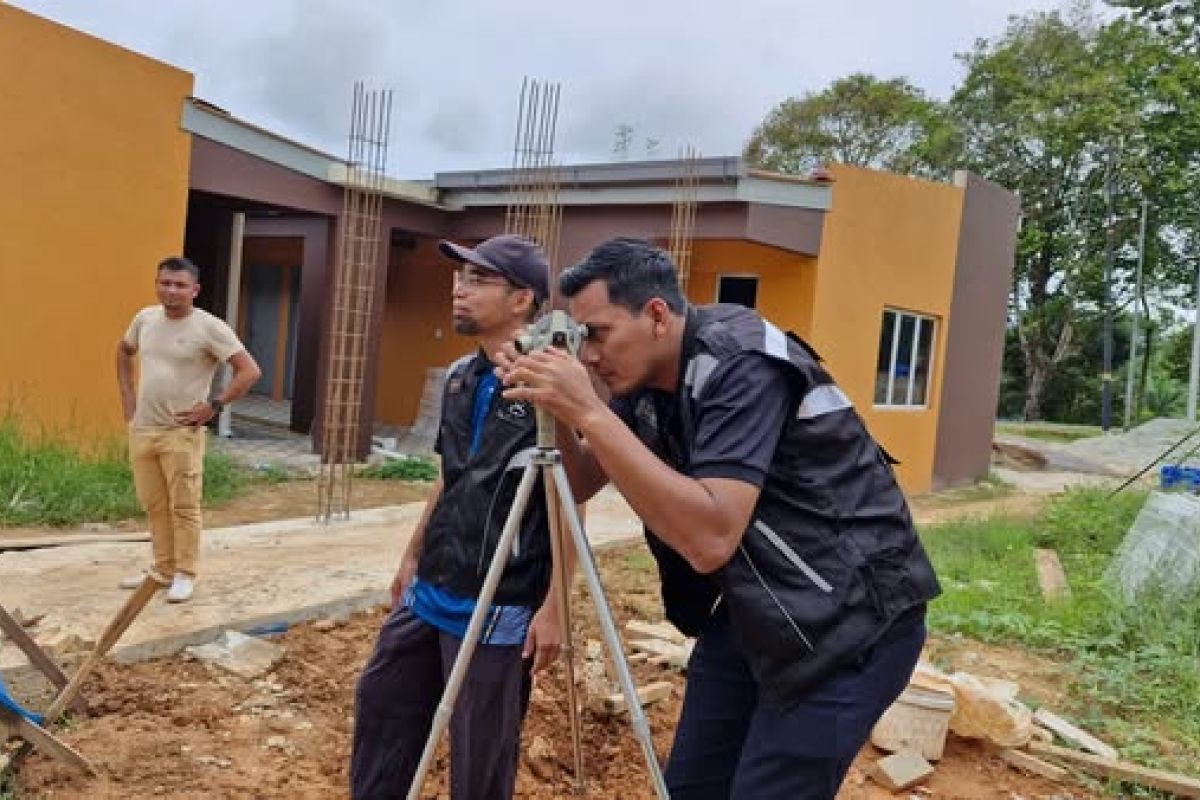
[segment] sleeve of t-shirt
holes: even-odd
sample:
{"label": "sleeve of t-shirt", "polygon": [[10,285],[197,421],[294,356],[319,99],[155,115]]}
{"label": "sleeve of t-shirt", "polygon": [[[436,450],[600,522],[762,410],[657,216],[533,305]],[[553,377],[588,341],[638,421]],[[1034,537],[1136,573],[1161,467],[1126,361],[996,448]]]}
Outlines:
{"label": "sleeve of t-shirt", "polygon": [[785,366],[762,354],[744,352],[721,365],[707,380],[697,401],[695,431],[688,472],[693,478],[726,478],[740,480],[760,487],[764,485],[776,448],[792,407],[795,388]]}
{"label": "sleeve of t-shirt", "polygon": [[209,329],[209,350],[218,361],[223,363],[227,361],[234,355],[246,349],[228,324],[219,318],[213,317]]}
{"label": "sleeve of t-shirt", "polygon": [[132,350],[136,351],[139,347],[139,337],[144,318],[146,311],[143,309],[135,314],[123,337],[123,341],[126,346]]}

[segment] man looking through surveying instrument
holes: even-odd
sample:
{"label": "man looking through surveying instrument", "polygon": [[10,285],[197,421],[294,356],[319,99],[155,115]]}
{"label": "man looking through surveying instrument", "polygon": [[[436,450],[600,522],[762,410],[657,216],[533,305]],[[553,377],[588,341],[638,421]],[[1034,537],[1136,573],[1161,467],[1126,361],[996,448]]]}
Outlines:
{"label": "man looking through surveying instrument", "polygon": [[[549,269],[540,248],[523,237],[504,235],[490,238],[473,249],[442,241],[440,251],[458,264],[451,301],[456,332],[475,337],[479,351],[456,361],[447,371],[437,444],[442,471],[403,557],[391,588],[393,606],[358,683],[350,775],[352,795],[358,799],[404,796],[414,778],[445,683],[459,650],[524,468],[535,448],[535,412],[527,403],[502,399],[490,355],[516,339],[547,297]],[[557,660],[563,641],[556,596],[548,593],[554,571],[545,499],[540,482],[523,520],[450,720],[451,793],[454,800],[501,800],[512,795],[518,762],[520,726],[528,703],[531,674]]]}
{"label": "man looking through surveying instrument", "polygon": [[[925,638],[925,603],[940,591],[886,457],[809,347],[741,306],[688,307],[682,295],[670,257],[644,241],[618,239],[605,243],[561,276],[560,287],[575,320],[588,328],[579,361],[560,350],[546,349],[519,356],[510,348],[497,359],[507,399],[530,401],[560,421],[558,442],[576,501],[583,502],[611,479],[646,525],[646,538],[658,563],[667,617],[698,640],[688,670],[688,686],[665,777],[672,799],[740,797],[749,800],[832,798],[875,722],[906,686]],[[614,393],[609,405],[596,396],[588,368]]]}

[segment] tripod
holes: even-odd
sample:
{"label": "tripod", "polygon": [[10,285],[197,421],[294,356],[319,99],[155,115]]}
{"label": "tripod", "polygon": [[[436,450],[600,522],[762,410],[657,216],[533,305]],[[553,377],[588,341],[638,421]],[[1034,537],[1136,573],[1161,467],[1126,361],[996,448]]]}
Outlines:
{"label": "tripod", "polygon": [[439,743],[449,724],[455,703],[497,588],[539,474],[543,476],[564,632],[568,670],[568,696],[575,757],[576,790],[581,795],[584,791],[578,711],[574,693],[569,606],[570,586],[561,554],[564,547],[559,513],[566,519],[614,667],[630,714],[632,727],[641,745],[657,796],[662,800],[669,798],[663,775],[654,750],[651,734],[599,576],[595,561],[579,518],[559,450],[554,445],[553,419],[538,410],[538,444],[534,456],[525,468],[463,640],[447,681],[432,722],[431,731],[407,796],[409,800],[417,800]]}

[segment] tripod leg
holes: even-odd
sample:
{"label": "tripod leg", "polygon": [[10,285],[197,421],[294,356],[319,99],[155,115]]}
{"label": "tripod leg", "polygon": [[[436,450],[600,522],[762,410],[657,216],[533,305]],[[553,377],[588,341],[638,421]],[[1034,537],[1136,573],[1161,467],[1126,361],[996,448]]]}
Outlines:
{"label": "tripod leg", "polygon": [[586,792],[581,739],[581,727],[574,671],[574,656],[572,638],[570,583],[564,551],[565,545],[563,532],[564,514],[553,476],[547,470],[544,483],[553,559],[555,566],[555,580],[558,596],[559,617],[563,628],[569,719],[573,745],[575,788],[577,794],[582,795]]}
{"label": "tripod leg", "polygon": [[624,655],[622,642],[611,613],[592,552],[576,512],[568,478],[561,462],[553,465],[553,477],[559,493],[560,504],[570,526],[580,566],[587,581],[601,628],[629,710],[633,730],[642,746],[648,770],[658,798],[668,800],[669,796],[664,777],[655,752],[651,732],[626,659]]}
{"label": "tripod leg", "polygon": [[407,796],[409,800],[419,800],[420,791],[436,753],[437,746],[450,721],[455,703],[468,669],[512,547],[513,540],[519,530],[540,467],[531,461],[525,469],[480,592],[466,632],[456,657],[433,719],[430,732]]}

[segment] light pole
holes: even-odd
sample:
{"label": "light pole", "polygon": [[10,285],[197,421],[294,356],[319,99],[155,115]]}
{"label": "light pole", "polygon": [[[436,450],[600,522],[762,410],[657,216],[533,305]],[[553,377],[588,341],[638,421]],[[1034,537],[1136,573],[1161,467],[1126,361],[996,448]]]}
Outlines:
{"label": "light pole", "polygon": [[1134,397],[1134,381],[1137,370],[1137,348],[1142,298],[1142,281],[1148,208],[1148,201],[1143,198],[1141,208],[1134,299],[1128,360],[1127,364],[1124,417],[1124,427],[1127,431],[1133,425]]}
{"label": "light pole", "polygon": [[1110,146],[1105,170],[1104,191],[1106,209],[1105,250],[1102,287],[1103,331],[1103,368],[1102,373],[1101,428],[1106,434],[1111,427],[1113,378],[1112,371],[1113,343],[1113,327],[1111,301],[1111,285],[1115,246],[1114,205],[1114,185],[1113,154]]}

